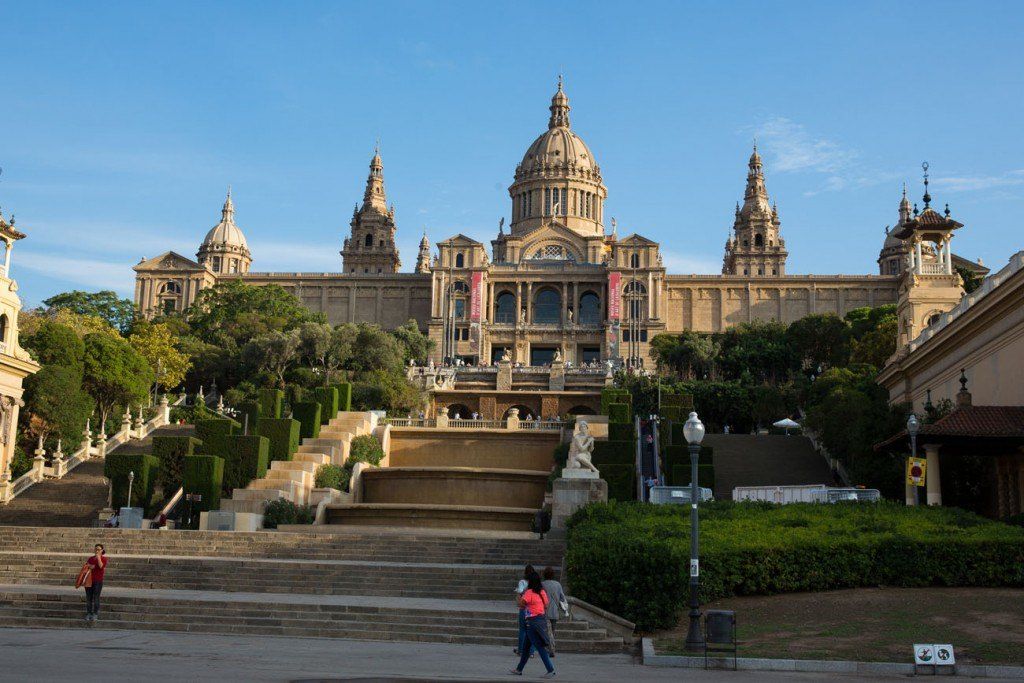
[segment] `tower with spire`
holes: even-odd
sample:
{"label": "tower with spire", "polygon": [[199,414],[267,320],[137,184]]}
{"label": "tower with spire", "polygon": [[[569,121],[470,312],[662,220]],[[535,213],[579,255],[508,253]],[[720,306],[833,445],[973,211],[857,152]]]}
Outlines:
{"label": "tower with spire", "polygon": [[425,229],[419,245],[418,255],[415,268],[415,272],[421,274],[429,274],[431,265],[430,254],[430,244]]}
{"label": "tower with spire", "polygon": [[355,208],[350,224],[350,236],[346,238],[340,253],[343,258],[343,271],[348,274],[389,274],[398,272],[401,264],[395,239],[396,231],[394,207],[387,204],[382,161],[378,145],[371,160],[362,205]]}
{"label": "tower with spire", "polygon": [[755,142],[748,164],[747,182],[742,206],[737,204],[732,232],[726,243],[722,274],[770,277],[785,276],[786,259],[788,255],[780,230],[781,226],[777,208],[769,199],[765,185],[762,161]]}
{"label": "tower with spire", "polygon": [[197,252],[198,263],[217,275],[240,275],[248,272],[252,261],[244,234],[235,222],[235,211],[230,186],[223,206],[221,220],[208,232]]}

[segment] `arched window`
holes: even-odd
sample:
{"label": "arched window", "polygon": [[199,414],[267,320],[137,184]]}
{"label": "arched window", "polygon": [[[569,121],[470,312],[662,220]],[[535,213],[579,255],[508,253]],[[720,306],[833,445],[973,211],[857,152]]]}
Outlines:
{"label": "arched window", "polygon": [[561,322],[561,297],[558,291],[550,288],[547,288],[540,291],[535,297],[533,311],[533,322],[541,324],[557,324]]}
{"label": "arched window", "polygon": [[769,247],[773,247],[774,245],[774,240],[769,239],[768,245]]}
{"label": "arched window", "polygon": [[162,294],[181,294],[181,287],[179,283],[175,281],[167,281],[160,286],[159,292]]}
{"label": "arched window", "polygon": [[456,255],[455,260],[455,268],[464,268],[464,254],[460,252]]}
{"label": "arched window", "polygon": [[506,291],[498,295],[495,302],[495,315],[494,322],[501,323],[512,324],[516,322],[516,299],[514,294]]}
{"label": "arched window", "polygon": [[600,324],[601,318],[601,304],[599,296],[595,293],[591,291],[587,291],[580,296],[578,322],[581,324]]}
{"label": "arched window", "polygon": [[763,247],[764,245],[763,238],[761,234],[755,234],[754,245],[757,247]]}
{"label": "arched window", "polygon": [[639,254],[634,252],[630,258],[630,268],[640,268],[640,258]]}
{"label": "arched window", "polygon": [[211,264],[212,268],[215,272],[219,272],[221,268],[221,257],[217,256],[213,256],[211,260]]}
{"label": "arched window", "polygon": [[743,240],[743,245],[744,247],[748,247],[749,245],[749,241],[746,239]]}
{"label": "arched window", "polygon": [[371,234],[367,234],[364,241],[364,245],[367,247],[372,247],[373,245],[373,235]]}
{"label": "arched window", "polygon": [[646,287],[638,281],[635,280],[628,283],[624,289],[624,297],[626,301],[629,319],[644,319],[646,310],[647,294]]}

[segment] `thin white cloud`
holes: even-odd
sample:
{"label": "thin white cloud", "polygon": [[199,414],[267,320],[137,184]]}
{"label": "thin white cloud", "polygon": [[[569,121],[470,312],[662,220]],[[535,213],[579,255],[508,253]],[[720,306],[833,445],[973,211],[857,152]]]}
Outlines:
{"label": "thin white cloud", "polygon": [[773,169],[780,172],[812,171],[834,175],[845,171],[858,156],[856,151],[845,149],[837,143],[822,137],[813,135],[802,125],[783,117],[777,117],[762,124],[756,128],[758,143],[768,154]]}
{"label": "thin white cloud", "polygon": [[939,188],[954,192],[966,192],[987,190],[1024,185],[1024,169],[1019,169],[1006,172],[1000,175],[972,175],[950,176],[936,176],[931,179],[931,183]]}
{"label": "thin white cloud", "polygon": [[24,268],[56,280],[66,281],[93,290],[113,290],[124,296],[130,296],[133,291],[134,274],[130,264],[123,262],[55,255],[24,249],[15,253],[13,259],[15,268]]}
{"label": "thin white cloud", "polygon": [[695,254],[685,255],[662,249],[661,253],[664,266],[668,273],[683,274],[712,274],[721,273],[722,264],[720,259],[715,259],[703,254]]}

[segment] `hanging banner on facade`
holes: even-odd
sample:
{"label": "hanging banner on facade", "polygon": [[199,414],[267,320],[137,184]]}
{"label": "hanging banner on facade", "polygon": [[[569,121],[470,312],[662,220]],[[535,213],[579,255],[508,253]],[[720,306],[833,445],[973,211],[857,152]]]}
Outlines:
{"label": "hanging banner on facade", "polygon": [[479,323],[481,319],[482,305],[482,272],[477,271],[472,273],[471,282],[470,322]]}
{"label": "hanging banner on facade", "polygon": [[608,315],[609,321],[618,321],[621,316],[621,274],[618,272],[609,273],[608,286]]}

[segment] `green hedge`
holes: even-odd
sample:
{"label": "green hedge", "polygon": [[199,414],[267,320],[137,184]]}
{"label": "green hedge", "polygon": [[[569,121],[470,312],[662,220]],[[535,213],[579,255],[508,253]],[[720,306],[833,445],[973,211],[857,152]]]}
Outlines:
{"label": "green hedge", "polygon": [[225,417],[219,417],[210,419],[196,420],[195,425],[197,438],[205,443],[209,440],[228,436],[234,434],[240,429],[242,425],[232,419]]}
{"label": "green hedge", "polygon": [[228,489],[243,488],[252,481],[264,477],[269,466],[269,440],[265,437],[257,435],[233,435],[226,440],[226,452],[216,454],[225,460],[224,473],[224,487]]}
{"label": "green hedge", "polygon": [[634,464],[607,464],[599,467],[601,478],[607,482],[609,500],[624,501],[633,501],[636,497],[636,470]]}
{"label": "green hedge", "polygon": [[292,405],[292,417],[300,422],[300,438],[316,438],[320,435],[322,405],[317,402],[297,402]]}
{"label": "green hedge", "polygon": [[271,461],[276,460],[290,461],[297,450],[299,445],[299,421],[289,418],[276,419],[272,418],[261,418],[257,423],[257,431],[258,435],[265,437],[269,440],[269,457]]}
{"label": "green hedge", "polygon": [[[246,427],[249,434],[255,433],[256,424],[261,415],[260,408],[260,404],[256,401],[249,400],[240,402],[237,407],[239,414],[239,420],[242,424],[243,431]],[[248,419],[246,422],[246,415]]]}
{"label": "green hedge", "polygon": [[331,488],[343,491],[347,491],[349,486],[349,480],[352,471],[345,467],[331,464],[320,465],[315,474],[315,488]]}
{"label": "green hedge", "polygon": [[104,464],[104,476],[111,481],[113,508],[118,509],[128,503],[129,475],[133,471],[135,475],[131,488],[132,489],[130,507],[143,507],[148,515],[151,511],[156,480],[159,476],[160,461],[154,456],[142,454],[119,454],[115,452],[106,456]]}
{"label": "green hedge", "polygon": [[693,408],[693,397],[689,394],[677,394],[665,393],[661,395],[662,416],[665,417],[664,408],[671,407],[680,411],[685,417]]}
{"label": "green hedge", "polygon": [[300,506],[284,498],[266,503],[263,522],[264,528],[273,529],[282,524],[312,524],[315,517],[315,512],[310,506]]}
{"label": "green hedge", "polygon": [[332,386],[330,387],[318,387],[313,392],[313,398],[320,404],[321,408],[320,420],[322,425],[326,425],[337,415],[338,409],[338,389]]}
{"label": "green hedge", "polygon": [[[670,485],[675,486],[688,486],[691,482],[691,466],[688,464],[676,464],[671,467],[670,474]],[[700,487],[715,489],[715,470],[713,465],[707,464],[698,464],[698,483]]]}
{"label": "green hedge", "polygon": [[196,448],[202,445],[201,440],[187,436],[158,436],[153,436],[152,455],[159,461],[159,474],[157,478],[158,482],[163,489],[165,497],[169,497],[182,485],[183,477],[184,457],[194,454]]}
{"label": "green hedge", "polygon": [[[830,590],[859,587],[996,586],[1024,587],[1024,530],[985,519],[959,509],[934,506],[909,507],[896,503],[800,504],[734,503],[724,501],[700,504],[701,602],[737,595]],[[689,508],[685,506],[610,503],[588,505],[568,520],[567,577],[575,596],[635,622],[641,631],[675,627],[686,606],[689,557]]]}
{"label": "green hedge", "polygon": [[351,411],[352,391],[352,387],[351,383],[346,382],[334,385],[337,390],[338,396],[338,411]]}
{"label": "green hedge", "polygon": [[609,423],[631,424],[633,420],[631,404],[625,403],[613,403],[608,406],[608,411]]}
{"label": "green hedge", "polygon": [[[665,467],[669,469],[677,465],[690,465],[689,449],[688,445],[671,445],[662,449],[664,456]],[[698,461],[698,465],[714,465],[714,451],[713,447],[701,445]]]}
{"label": "green hedge", "polygon": [[601,400],[600,407],[602,415],[609,415],[609,406],[614,403],[625,403],[632,404],[632,395],[627,389],[620,389],[613,387],[605,387],[601,392]]}
{"label": "green hedge", "polygon": [[609,464],[629,464],[635,467],[636,460],[635,441],[595,441],[592,459],[592,461],[600,470],[602,465]]}
{"label": "green hedge", "polygon": [[280,419],[282,415],[282,404],[284,396],[284,392],[278,389],[263,388],[259,392],[259,417],[269,419]]}
{"label": "green hedge", "polygon": [[354,438],[351,443],[349,456],[345,464],[360,462],[365,462],[373,466],[379,465],[383,458],[384,454],[381,444],[373,435],[361,435]]}
{"label": "green hedge", "polygon": [[630,441],[636,438],[635,431],[635,425],[631,422],[625,423],[608,423],[608,441]]}
{"label": "green hedge", "polygon": [[194,455],[185,457],[184,472],[184,486],[186,494],[199,494],[203,497],[199,503],[193,504],[193,510],[198,512],[218,509],[219,505],[224,474],[224,460],[220,457],[209,455]]}

